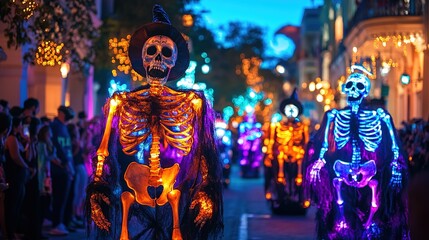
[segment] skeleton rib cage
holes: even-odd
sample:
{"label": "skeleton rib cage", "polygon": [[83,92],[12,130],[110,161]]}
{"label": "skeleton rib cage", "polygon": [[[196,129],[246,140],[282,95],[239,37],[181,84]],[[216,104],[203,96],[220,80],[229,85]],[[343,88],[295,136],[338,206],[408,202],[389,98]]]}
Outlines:
{"label": "skeleton rib cage", "polygon": [[182,155],[187,155],[190,151],[193,141],[194,128],[193,127],[197,112],[192,105],[192,101],[198,99],[194,93],[190,92],[177,92],[168,88],[164,87],[164,92],[163,101],[158,101],[149,94],[148,90],[143,90],[135,92],[123,93],[119,95],[120,104],[117,112],[119,117],[119,121],[118,125],[120,133],[120,142],[123,148],[124,153],[128,155],[136,154],[138,145],[146,141],[150,134],[152,128],[156,128],[159,135],[163,138],[166,143],[179,150]]}

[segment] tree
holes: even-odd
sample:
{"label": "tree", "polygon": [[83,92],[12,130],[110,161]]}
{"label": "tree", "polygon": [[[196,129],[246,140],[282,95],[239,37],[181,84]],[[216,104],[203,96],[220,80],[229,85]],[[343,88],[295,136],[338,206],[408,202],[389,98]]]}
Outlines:
{"label": "tree", "polygon": [[[55,65],[67,61],[71,62],[72,67],[78,69],[93,61],[95,56],[92,46],[93,41],[97,40],[98,34],[97,27],[94,21],[96,12],[95,3],[93,0],[86,0],[60,1],[48,0],[30,1],[2,1],[0,4],[0,20],[7,24],[4,33],[7,39],[7,47],[25,47],[24,58],[24,62],[33,63],[37,62],[43,65]],[[53,61],[48,63],[41,60],[41,62],[35,61],[35,57],[40,58],[52,57]],[[48,47],[51,51],[49,57],[47,53]]]}

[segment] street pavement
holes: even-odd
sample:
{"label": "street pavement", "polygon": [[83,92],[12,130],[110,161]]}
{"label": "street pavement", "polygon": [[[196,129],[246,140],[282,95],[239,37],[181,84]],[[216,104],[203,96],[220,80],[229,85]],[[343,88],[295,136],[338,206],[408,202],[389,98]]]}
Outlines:
{"label": "street pavement", "polygon": [[[307,240],[316,239],[314,217],[315,209],[310,207],[305,216],[273,215],[264,197],[263,184],[263,178],[251,179],[240,179],[238,166],[233,166],[231,173],[231,183],[228,188],[224,190],[224,240],[257,240],[261,239],[278,240]],[[88,239],[84,229],[79,229],[75,232],[71,232],[68,236],[61,236],[50,237],[50,239],[72,240],[79,239]]]}

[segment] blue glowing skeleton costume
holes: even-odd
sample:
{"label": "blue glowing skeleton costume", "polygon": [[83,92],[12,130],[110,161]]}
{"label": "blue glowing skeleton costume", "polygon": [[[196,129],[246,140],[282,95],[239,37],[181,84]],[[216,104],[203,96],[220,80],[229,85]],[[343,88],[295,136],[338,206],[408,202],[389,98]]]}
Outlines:
{"label": "blue glowing skeleton costume", "polygon": [[403,153],[400,149],[397,134],[390,116],[383,108],[373,109],[361,102],[369,94],[370,84],[369,79],[361,73],[352,73],[343,86],[343,92],[347,95],[348,107],[339,110],[335,109],[326,112],[319,130],[312,140],[307,150],[307,188],[318,208],[317,218],[318,238],[323,239],[408,239],[407,213],[406,204],[403,196],[403,186],[406,186],[407,174],[407,167]]}

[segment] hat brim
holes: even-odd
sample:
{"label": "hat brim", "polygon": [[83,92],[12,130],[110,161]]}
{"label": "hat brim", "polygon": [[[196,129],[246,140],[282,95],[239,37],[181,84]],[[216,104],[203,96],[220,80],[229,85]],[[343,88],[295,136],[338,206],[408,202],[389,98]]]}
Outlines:
{"label": "hat brim", "polygon": [[297,100],[292,98],[289,98],[284,100],[280,103],[280,107],[279,110],[282,114],[286,116],[285,112],[284,111],[286,110],[284,110],[286,106],[291,104],[296,106],[298,109],[298,116],[302,114],[303,112],[303,107],[301,103]]}
{"label": "hat brim", "polygon": [[161,35],[166,36],[172,39],[175,43],[177,47],[178,51],[177,59],[175,65],[172,69],[169,75],[168,80],[174,80],[178,79],[183,76],[185,72],[189,65],[189,60],[190,60],[188,47],[186,42],[180,32],[171,25],[159,22],[155,22],[144,25],[134,32],[130,40],[129,47],[129,56],[131,63],[133,69],[138,73],[144,77],[146,77],[146,70],[144,69],[142,57],[142,49],[144,44],[149,38],[154,36]]}

